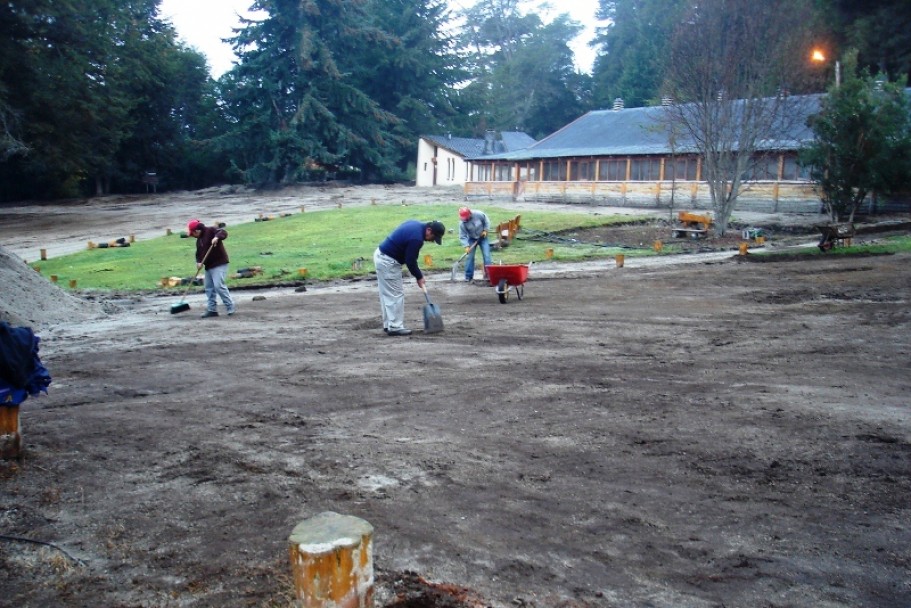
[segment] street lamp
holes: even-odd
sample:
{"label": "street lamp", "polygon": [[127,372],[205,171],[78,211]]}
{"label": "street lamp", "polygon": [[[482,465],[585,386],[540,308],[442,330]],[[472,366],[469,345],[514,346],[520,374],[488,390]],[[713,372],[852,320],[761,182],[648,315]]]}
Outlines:
{"label": "street lamp", "polygon": [[[824,63],[827,59],[824,53],[819,49],[813,49],[811,56],[811,60],[818,63]],[[840,86],[841,79],[840,72],[840,61],[836,59],[835,62],[835,84],[836,88]]]}

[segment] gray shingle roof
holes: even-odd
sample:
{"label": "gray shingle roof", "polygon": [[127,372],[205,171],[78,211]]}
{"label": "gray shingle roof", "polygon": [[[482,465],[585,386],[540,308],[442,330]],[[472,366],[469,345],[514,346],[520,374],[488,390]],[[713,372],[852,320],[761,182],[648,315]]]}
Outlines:
{"label": "gray shingle roof", "polygon": [[[666,109],[657,105],[652,107],[591,111],[533,145],[519,151],[483,156],[484,159],[509,160],[521,160],[589,156],[611,156],[668,154],[672,152],[668,139],[668,126],[662,119]],[[797,117],[772,138],[758,143],[759,149],[796,149],[800,143],[812,138],[812,133],[806,125],[806,118],[819,109],[820,95],[792,96],[786,100],[787,111]],[[695,151],[695,147],[688,137],[678,135],[675,152]]]}
{"label": "gray shingle roof", "polygon": [[[448,136],[424,135],[423,138],[438,146],[467,158],[471,157],[475,158],[485,156],[485,139],[464,138]],[[534,144],[536,140],[523,132],[503,132],[499,134],[499,139],[494,139],[493,144],[495,153],[505,153],[514,152],[528,147]]]}

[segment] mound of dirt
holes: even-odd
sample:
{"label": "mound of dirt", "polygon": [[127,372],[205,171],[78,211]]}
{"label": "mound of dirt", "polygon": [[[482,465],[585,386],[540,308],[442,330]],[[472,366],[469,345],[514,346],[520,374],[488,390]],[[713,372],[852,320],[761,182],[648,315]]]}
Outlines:
{"label": "mound of dirt", "polygon": [[0,291],[0,320],[6,321],[14,326],[28,326],[39,329],[60,323],[78,320],[86,320],[105,313],[101,305],[85,301],[68,293],[45,278],[22,260],[0,246],[0,285],[4,286]]}

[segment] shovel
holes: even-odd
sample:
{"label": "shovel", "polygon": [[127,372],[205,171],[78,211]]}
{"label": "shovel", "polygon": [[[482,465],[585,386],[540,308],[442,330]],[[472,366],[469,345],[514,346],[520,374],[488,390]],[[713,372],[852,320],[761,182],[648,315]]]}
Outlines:
{"label": "shovel", "polygon": [[470,247],[454,264],[452,268],[451,281],[454,282],[456,281],[456,275],[460,264],[467,256],[471,254],[479,242],[480,241],[475,241]]}
{"label": "shovel", "polygon": [[193,278],[189,283],[180,300],[177,304],[172,305],[170,311],[171,314],[176,314],[190,310],[190,305],[185,300],[189,290],[195,282],[209,255],[214,247],[215,243],[213,242],[207,251],[202,261],[197,268]]}
{"label": "shovel", "polygon": [[425,286],[421,287],[427,302],[423,309],[424,323],[424,333],[435,333],[443,331],[443,320],[438,306],[431,301]]}

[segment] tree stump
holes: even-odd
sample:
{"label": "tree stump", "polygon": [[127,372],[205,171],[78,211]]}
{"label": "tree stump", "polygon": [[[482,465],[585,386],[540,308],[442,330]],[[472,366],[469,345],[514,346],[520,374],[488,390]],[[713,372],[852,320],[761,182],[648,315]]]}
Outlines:
{"label": "tree stump", "polygon": [[0,458],[7,459],[12,459],[19,458],[21,454],[21,436],[19,426],[19,405],[14,406],[0,405]]}
{"label": "tree stump", "polygon": [[296,603],[299,608],[372,608],[374,583],[372,545],[373,526],[359,518],[326,511],[298,524],[289,538],[289,551],[295,590]]}

